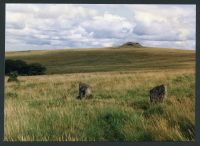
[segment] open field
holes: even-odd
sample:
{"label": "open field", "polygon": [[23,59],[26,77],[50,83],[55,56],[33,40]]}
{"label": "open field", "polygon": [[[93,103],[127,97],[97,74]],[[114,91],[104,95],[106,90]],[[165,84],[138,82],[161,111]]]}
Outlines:
{"label": "open field", "polygon": [[140,48],[125,47],[121,48],[116,48],[94,49],[81,49],[77,50],[77,49],[66,50],[38,51],[16,52],[12,52],[6,53],[6,59],[20,59],[25,61],[29,63],[37,62],[42,64],[46,66],[48,74],[75,73],[84,72],[97,72],[120,71],[136,71],[166,69],[178,69],[194,68],[195,64],[194,65],[195,59],[195,55],[194,51],[171,49],[149,48]]}
{"label": "open field", "polygon": [[[11,82],[7,83],[7,76],[5,79],[5,115],[4,124],[5,130],[4,141],[30,141],[34,140],[41,141],[130,141],[195,141],[195,54],[193,51],[188,51],[168,49],[144,48],[124,48],[114,49],[110,48],[101,50],[97,49],[91,50],[72,50],[18,52],[6,53],[6,58],[15,59],[22,59],[28,62],[38,62],[44,64],[47,68],[48,75],[36,76],[23,76],[19,77],[20,83]],[[149,104],[149,90],[153,87],[161,84],[166,84],[168,92],[167,98],[163,103],[157,104]],[[77,100],[78,90],[78,84],[80,81],[88,83],[92,87],[93,97],[92,99]]]}

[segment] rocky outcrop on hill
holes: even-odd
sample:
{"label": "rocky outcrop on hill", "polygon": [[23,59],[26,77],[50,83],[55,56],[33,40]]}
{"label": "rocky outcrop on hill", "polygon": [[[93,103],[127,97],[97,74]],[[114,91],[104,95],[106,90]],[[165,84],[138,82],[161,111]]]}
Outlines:
{"label": "rocky outcrop on hill", "polygon": [[124,43],[124,44],[120,46],[123,47],[133,47],[138,48],[143,47],[140,43],[136,42],[126,42],[128,43]]}

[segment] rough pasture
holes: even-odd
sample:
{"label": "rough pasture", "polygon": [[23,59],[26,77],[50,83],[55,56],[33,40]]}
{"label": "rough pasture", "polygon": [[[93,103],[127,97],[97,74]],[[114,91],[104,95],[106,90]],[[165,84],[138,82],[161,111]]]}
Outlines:
{"label": "rough pasture", "polygon": [[[6,58],[15,59],[22,59],[29,63],[34,62],[39,62],[47,67],[47,71],[48,75],[36,76],[18,76],[19,82],[6,82],[9,77],[5,77],[5,92],[4,129],[5,133],[4,138],[5,141],[30,141],[34,140],[41,141],[130,141],[194,141],[195,135],[195,55],[194,51],[187,51],[171,49],[147,48],[134,48],[127,47],[123,48],[91,49],[44,51],[12,52],[6,53]],[[163,103],[155,104],[150,104],[149,95],[149,90],[160,84],[167,85],[167,98]],[[92,98],[80,100],[76,99],[79,93],[78,88],[80,82],[88,83],[92,88]]]}

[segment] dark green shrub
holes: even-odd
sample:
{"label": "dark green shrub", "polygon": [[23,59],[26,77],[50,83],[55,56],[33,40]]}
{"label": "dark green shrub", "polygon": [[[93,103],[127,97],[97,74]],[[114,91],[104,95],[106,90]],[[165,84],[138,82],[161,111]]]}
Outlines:
{"label": "dark green shrub", "polygon": [[12,72],[17,71],[19,75],[20,74],[21,75],[26,74],[28,68],[26,67],[28,67],[27,63],[21,60],[11,60],[9,59],[5,61],[5,74],[8,75]]}
{"label": "dark green shrub", "polygon": [[38,63],[33,63],[28,66],[28,70],[27,74],[30,75],[40,75],[45,74],[46,68],[42,65]]}
{"label": "dark green shrub", "polygon": [[18,74],[15,70],[13,73],[12,71],[9,75],[8,82],[16,81],[17,82],[18,81],[17,76],[18,78]]}
{"label": "dark green shrub", "polygon": [[12,72],[16,71],[19,75],[40,75],[45,74],[46,68],[46,67],[38,63],[27,64],[27,63],[21,60],[13,60],[9,59],[5,61],[5,74],[8,75]]}

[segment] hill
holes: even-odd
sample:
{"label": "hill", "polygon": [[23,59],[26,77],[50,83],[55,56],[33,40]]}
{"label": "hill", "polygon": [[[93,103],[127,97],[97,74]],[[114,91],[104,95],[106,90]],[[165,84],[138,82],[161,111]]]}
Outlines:
{"label": "hill", "polygon": [[173,69],[180,69],[195,68],[195,52],[187,50],[168,49],[160,48],[148,48],[146,47],[138,48],[130,46],[128,47],[121,47],[117,49],[110,48],[92,49],[73,49],[42,51],[13,52],[6,52],[6,59],[20,59],[25,61],[28,63],[38,62],[42,64],[47,67],[47,74],[73,73],[94,72],[132,71],[156,70]]}
{"label": "hill", "polygon": [[[5,86],[4,137],[4,141],[195,141],[195,52],[191,51],[159,48],[131,47],[121,47],[119,48],[83,49],[66,50],[44,51],[11,52],[6,53],[6,58],[15,59],[22,59],[29,63],[38,62],[46,66],[49,75],[33,76],[18,76],[19,82],[7,82],[8,77],[5,77]],[[162,104],[151,104],[149,101],[149,90],[160,84],[167,85],[167,97]],[[80,100],[76,99],[78,92],[79,82],[88,83],[92,89],[92,98]]]}

